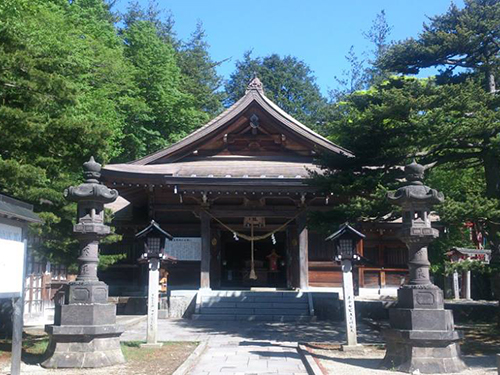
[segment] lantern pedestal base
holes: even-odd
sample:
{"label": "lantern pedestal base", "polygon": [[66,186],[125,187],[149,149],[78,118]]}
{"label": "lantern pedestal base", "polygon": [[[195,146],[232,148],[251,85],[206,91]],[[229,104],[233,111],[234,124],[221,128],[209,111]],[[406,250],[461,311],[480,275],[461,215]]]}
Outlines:
{"label": "lantern pedestal base", "polygon": [[457,331],[416,331],[387,329],[383,334],[386,344],[386,355],[381,364],[381,368],[411,373],[418,370],[423,374],[457,373],[462,371],[467,368],[460,357],[460,350],[458,342],[461,338]]}
{"label": "lantern pedestal base", "polygon": [[390,309],[389,314],[391,328],[382,332],[386,343],[386,355],[381,365],[382,368],[390,369],[410,373],[417,370],[424,374],[437,373],[453,373],[463,371],[466,367],[460,356],[460,350],[458,342],[462,337],[454,328],[453,316],[451,310],[445,310],[442,290],[430,283],[429,285],[417,287],[406,286],[398,289],[398,303],[397,308]]}
{"label": "lantern pedestal base", "polygon": [[104,304],[76,304],[60,305],[55,307],[54,325],[57,326],[98,326],[114,324],[116,323],[116,305],[108,303]]}
{"label": "lantern pedestal base", "polygon": [[46,354],[48,358],[41,365],[46,368],[96,368],[114,365],[124,363],[125,361],[120,345],[120,336],[124,330],[122,327],[115,324],[105,325],[83,326],[82,325],[62,326],[48,325],[45,330],[50,336],[50,340]]}

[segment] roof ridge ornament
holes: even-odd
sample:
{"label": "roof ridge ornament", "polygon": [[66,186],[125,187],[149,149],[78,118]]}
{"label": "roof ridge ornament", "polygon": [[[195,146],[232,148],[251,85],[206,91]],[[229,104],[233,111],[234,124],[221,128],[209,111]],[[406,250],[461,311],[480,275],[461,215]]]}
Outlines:
{"label": "roof ridge ornament", "polygon": [[255,90],[262,94],[264,94],[263,84],[262,83],[255,73],[254,72],[254,77],[248,85],[246,90],[245,94],[248,94],[251,90]]}

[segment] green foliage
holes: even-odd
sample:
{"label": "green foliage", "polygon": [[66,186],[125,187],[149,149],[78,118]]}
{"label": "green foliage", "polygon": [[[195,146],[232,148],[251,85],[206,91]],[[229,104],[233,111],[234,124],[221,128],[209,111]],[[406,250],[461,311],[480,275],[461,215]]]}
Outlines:
{"label": "green foliage", "polygon": [[[81,165],[92,155],[101,162],[134,160],[178,140],[209,119],[208,111],[217,111],[216,99],[208,98],[206,104],[198,104],[194,93],[200,79],[185,79],[188,74],[202,74],[193,67],[186,69],[180,67],[179,44],[174,38],[171,19],[162,22],[153,6],[146,10],[134,5],[125,18],[121,30],[115,23],[119,20],[104,0],[45,1],[8,0],[0,2],[0,130],[0,191],[34,204],[44,223],[33,227],[33,233],[38,239],[36,249],[54,262],[70,263],[75,261],[79,245],[73,240],[72,229],[76,214],[75,204],[68,204],[63,196],[64,189],[81,182]],[[199,27],[194,41],[183,49],[192,66],[202,58],[207,63],[200,71],[209,70],[210,60],[206,54],[202,31]],[[107,241],[117,240],[117,236],[110,236]],[[215,82],[206,77],[208,86]]]}
{"label": "green foliage", "polygon": [[[121,154],[118,160],[129,161],[147,155],[181,139],[208,120],[209,116],[200,109],[193,94],[186,87],[181,70],[178,64],[177,53],[165,28],[161,22],[154,18],[155,14],[151,11],[143,15],[134,8],[133,15],[125,15],[127,22],[125,27],[121,32],[126,45],[124,53],[127,60],[133,66],[132,83],[133,90],[123,103],[126,117],[123,131],[124,135]],[[193,79],[192,86],[196,86],[198,82]]]}
{"label": "green foliage", "polygon": [[66,203],[62,195],[63,189],[79,180],[82,162],[92,154],[104,161],[114,158],[121,136],[122,117],[115,99],[126,87],[126,64],[121,57],[122,51],[121,42],[114,29],[107,19],[108,11],[104,3],[97,1],[75,1],[70,4],[40,1],[9,0],[0,7],[0,104],[0,130],[2,134],[0,141],[0,189],[5,193],[33,203],[45,223],[33,229],[40,239],[37,249],[46,254],[52,260],[67,261],[74,258],[76,245],[70,236],[75,207]]}
{"label": "green foliage", "polygon": [[[431,259],[444,271],[444,251],[456,245],[474,246],[464,235],[463,223],[470,222],[487,237],[494,254],[499,254],[500,234],[500,96],[494,93],[500,64],[500,2],[491,0],[467,0],[462,10],[453,4],[447,13],[431,19],[417,39],[409,39],[390,45],[379,54],[375,68],[388,78],[374,84],[369,89],[348,94],[332,106],[330,120],[327,126],[331,138],[352,151],[358,157],[346,163],[336,160],[323,159],[323,165],[327,167],[326,177],[318,177],[318,183],[327,190],[339,195],[348,194],[342,203],[348,206],[359,207],[359,211],[345,210],[351,221],[366,217],[389,219],[398,214],[390,207],[376,202],[382,189],[393,190],[398,186],[394,183],[402,177],[400,168],[415,156],[430,168],[427,179],[429,185],[444,192],[447,201],[435,209],[450,231],[431,246]],[[428,67],[437,67],[442,69],[437,77],[430,79],[419,79],[402,76],[386,76],[391,72],[414,74]],[[360,198],[367,204],[359,206]]]}
{"label": "green foliage", "polygon": [[195,98],[195,102],[198,109],[212,116],[219,114],[223,108],[222,104],[225,94],[221,89],[223,82],[222,77],[217,74],[216,67],[225,61],[218,62],[214,62],[211,58],[208,51],[209,46],[205,39],[206,38],[202,23],[200,21],[196,27],[189,40],[181,45],[178,52],[179,65],[183,76],[185,90]]}
{"label": "green foliage", "polygon": [[438,67],[442,69],[436,81],[442,87],[434,108],[430,108],[427,116],[427,126],[437,128],[429,139],[428,156],[441,164],[457,167],[470,167],[482,169],[484,186],[479,196],[474,194],[479,190],[473,191],[466,197],[469,202],[464,205],[455,201],[448,205],[454,207],[454,215],[471,215],[470,208],[475,206],[476,215],[481,221],[482,230],[487,236],[493,252],[493,261],[500,261],[500,232],[498,199],[500,199],[500,97],[497,93],[496,87],[500,70],[500,0],[467,0],[462,10],[452,4],[447,13],[431,18],[418,39],[410,39],[394,44],[379,60],[377,65],[383,69],[414,74],[427,67]]}
{"label": "green foliage", "polygon": [[500,2],[496,0],[465,0],[465,5],[463,9],[452,3],[449,9],[445,14],[432,17],[429,24],[425,24],[423,30],[418,39],[409,38],[392,46],[379,59],[378,66],[384,70],[390,70],[408,74],[416,74],[422,69],[430,67],[444,67],[440,77],[449,80],[455,73],[457,81],[461,81],[470,74],[480,74],[489,92],[489,74],[498,74],[499,59],[500,25]]}
{"label": "green foliage", "polygon": [[253,58],[250,50],[244,54],[243,59],[236,62],[236,71],[232,74],[226,85],[227,100],[226,104],[231,105],[242,97],[249,82],[257,75],[263,84],[265,94],[282,109],[303,123],[313,128],[320,129],[324,121],[326,106],[326,101],[321,94],[311,70],[305,63],[292,56],[279,57],[276,53],[262,58]]}
{"label": "green foliage", "polygon": [[450,275],[454,273],[454,272],[461,273],[468,271],[471,271],[475,273],[481,273],[490,275],[493,269],[487,264],[483,262],[474,260],[465,260],[457,262],[445,262],[445,274]]}
{"label": "green foliage", "polygon": [[378,13],[373,21],[371,26],[363,35],[374,47],[372,51],[362,53],[360,57],[356,53],[353,45],[344,59],[349,63],[349,68],[343,71],[341,76],[334,78],[338,86],[329,92],[330,96],[334,102],[342,99],[345,95],[351,94],[356,91],[368,89],[372,85],[380,82],[389,77],[387,72],[378,68],[375,63],[386,51],[389,45],[389,38],[392,28],[387,22],[384,9]]}

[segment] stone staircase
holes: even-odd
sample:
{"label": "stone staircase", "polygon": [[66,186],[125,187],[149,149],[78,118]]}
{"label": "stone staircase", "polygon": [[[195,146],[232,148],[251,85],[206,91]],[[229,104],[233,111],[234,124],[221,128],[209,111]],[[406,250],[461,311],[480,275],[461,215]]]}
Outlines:
{"label": "stone staircase", "polygon": [[261,321],[290,322],[302,321],[306,322],[311,321],[314,317],[311,295],[303,292],[286,291],[200,291],[196,298],[196,310],[191,319],[201,320],[220,321]]}

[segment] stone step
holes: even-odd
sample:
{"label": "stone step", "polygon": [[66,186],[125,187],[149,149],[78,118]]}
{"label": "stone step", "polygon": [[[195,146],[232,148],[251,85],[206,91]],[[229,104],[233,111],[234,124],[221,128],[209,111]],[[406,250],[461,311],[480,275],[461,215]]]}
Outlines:
{"label": "stone step", "polygon": [[306,302],[297,302],[293,303],[285,302],[247,302],[249,301],[241,302],[231,302],[207,300],[208,301],[202,301],[201,306],[202,308],[206,307],[227,308],[269,308],[296,309],[308,309],[310,305]]}
{"label": "stone step", "polygon": [[262,297],[285,298],[298,298],[307,297],[306,293],[290,291],[291,292],[283,291],[262,291],[258,292],[252,291],[204,291],[202,296],[221,297]]}
{"label": "stone step", "polygon": [[277,322],[309,322],[314,320],[314,318],[307,314],[287,315],[272,315],[250,314],[241,315],[229,314],[192,314],[192,320],[216,321],[254,321]]}
{"label": "stone step", "polygon": [[218,308],[212,307],[204,308],[202,307],[200,311],[201,314],[208,314],[215,315],[213,314],[224,315],[230,314],[233,315],[280,315],[285,316],[294,315],[309,314],[309,309],[293,309],[265,308]]}
{"label": "stone step", "polygon": [[303,296],[292,298],[275,297],[263,296],[235,296],[231,297],[209,296],[201,296],[201,302],[223,302],[238,303],[236,302],[245,303],[263,303],[267,302],[272,303],[307,303],[307,296]]}

